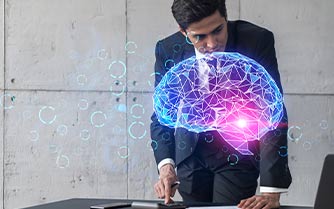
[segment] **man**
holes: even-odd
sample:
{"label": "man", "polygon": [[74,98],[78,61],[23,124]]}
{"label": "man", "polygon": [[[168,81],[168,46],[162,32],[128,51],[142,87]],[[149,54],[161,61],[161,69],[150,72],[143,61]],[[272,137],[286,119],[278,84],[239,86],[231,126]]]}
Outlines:
{"label": "man", "polygon": [[[165,199],[165,203],[170,203],[176,190],[172,185],[175,181],[180,180],[179,192],[185,202],[210,202],[237,205],[241,208],[275,208],[279,207],[280,192],[286,192],[291,182],[291,175],[288,167],[287,150],[287,115],[284,107],[284,116],[277,129],[268,133],[259,141],[248,142],[249,149],[253,152],[254,156],[243,156],[227,143],[214,131],[197,134],[181,128],[172,129],[160,124],[155,114],[152,115],[151,132],[151,138],[158,144],[154,143],[155,149],[154,153],[159,172],[159,180],[154,187],[157,197]],[[282,94],[283,93],[280,80],[274,46],[274,38],[272,33],[265,29],[244,21],[227,21],[225,0],[174,0],[172,7],[172,13],[178,24],[180,31],[158,42],[156,46],[156,61],[155,65],[156,79],[155,86],[159,83],[164,74],[175,64],[192,56],[203,56],[203,54],[219,51],[232,52],[238,52],[255,60],[263,66],[276,82]],[[260,175],[260,189],[261,195],[255,195],[259,173]]]}

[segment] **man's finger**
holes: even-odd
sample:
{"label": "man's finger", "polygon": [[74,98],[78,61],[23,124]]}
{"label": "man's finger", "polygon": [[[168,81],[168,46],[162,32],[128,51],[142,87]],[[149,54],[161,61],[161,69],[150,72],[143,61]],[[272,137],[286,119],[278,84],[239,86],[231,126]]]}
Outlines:
{"label": "man's finger", "polygon": [[156,196],[160,197],[159,196],[159,192],[158,189],[157,184],[154,185],[154,189]]}
{"label": "man's finger", "polygon": [[246,200],[241,208],[246,208],[250,206],[256,199],[256,198],[254,195],[253,197],[246,199]]}
{"label": "man's finger", "polygon": [[158,182],[159,194],[159,198],[165,198],[165,188],[164,184],[161,180]]}
{"label": "man's finger", "polygon": [[[270,204],[265,200],[259,200],[261,201],[257,202],[257,204],[251,208],[257,209],[261,209],[265,206],[269,206]],[[268,208],[270,209],[270,207]]]}
{"label": "man's finger", "polygon": [[246,200],[247,199],[242,199],[244,200],[241,200],[239,204],[237,206],[240,208],[245,204]]}
{"label": "man's finger", "polygon": [[164,183],[164,190],[165,200],[165,204],[166,204],[170,201],[171,193],[171,186],[168,181],[169,180],[165,180]]}

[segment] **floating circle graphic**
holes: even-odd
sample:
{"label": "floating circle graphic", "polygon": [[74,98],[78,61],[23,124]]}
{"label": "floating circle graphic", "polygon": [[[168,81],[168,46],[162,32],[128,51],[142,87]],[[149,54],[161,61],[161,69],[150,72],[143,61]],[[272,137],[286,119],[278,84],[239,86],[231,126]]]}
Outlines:
{"label": "floating circle graphic", "polygon": [[174,53],[178,53],[180,51],[181,47],[181,45],[179,44],[174,44],[173,49]]}
{"label": "floating circle graphic", "polygon": [[[156,77],[158,75],[162,76],[161,75],[159,72],[153,72],[155,73],[152,73],[151,72],[150,77],[154,77],[152,76]],[[153,86],[152,82],[150,81],[152,80],[148,80],[148,84],[149,86]]]}
{"label": "floating circle graphic", "polygon": [[95,112],[91,114],[90,121],[92,125],[98,128],[100,128],[104,126],[106,124],[103,122],[97,123],[96,120],[98,120],[99,118],[103,118],[99,120],[103,120],[104,117],[104,121],[108,119],[107,118],[106,114],[101,111],[95,111]]}
{"label": "floating circle graphic", "polygon": [[[186,42],[191,45],[192,45],[194,44],[190,41],[189,36],[189,34],[193,34],[192,30],[191,32],[187,32],[186,37]],[[195,43],[198,43],[199,41],[199,36],[196,36],[196,40]]]}
{"label": "floating circle graphic", "polygon": [[61,136],[65,136],[67,133],[67,126],[65,125],[61,125],[57,127],[57,133]]}
{"label": "floating circle graphic", "polygon": [[31,137],[31,141],[35,141],[34,142],[39,140],[39,135],[38,131],[34,130],[32,130],[31,132],[30,130]]}
{"label": "floating circle graphic", "polygon": [[[138,122],[134,121],[136,122],[132,122],[128,129],[128,132],[130,136],[134,139],[143,139],[146,135],[147,131],[146,133],[145,124],[142,122]],[[143,127],[136,129],[139,130],[144,130],[143,134],[139,136],[135,136],[132,131],[133,126],[136,126],[134,125],[138,125]]]}
{"label": "floating circle graphic", "polygon": [[24,120],[29,119],[32,117],[32,112],[27,110],[22,113],[23,117]]}
{"label": "floating circle graphic", "polygon": [[123,159],[128,158],[130,154],[130,148],[129,150],[128,146],[121,146],[120,148],[119,146],[118,153],[117,151],[119,157]]}
{"label": "floating circle graphic", "polygon": [[69,162],[70,164],[69,158],[65,155],[58,155],[57,158],[56,163],[58,167],[62,169],[65,168],[69,167]]}
{"label": "floating circle graphic", "polygon": [[163,133],[162,137],[164,141],[169,141],[170,139],[170,133],[168,132],[164,132],[166,133]]}
{"label": "floating circle graphic", "polygon": [[69,58],[72,59],[78,59],[79,57],[79,53],[73,50],[72,49],[69,53]]}
{"label": "floating circle graphic", "polygon": [[130,54],[136,53],[135,52],[135,51],[137,48],[137,44],[135,42],[131,41],[127,42],[125,46],[125,50]]}
{"label": "floating circle graphic", "polygon": [[175,64],[174,60],[171,59],[167,59],[169,60],[166,60],[164,66],[165,64],[165,68],[169,69],[175,66]]}
{"label": "floating circle graphic", "polygon": [[302,132],[300,127],[298,126],[291,126],[290,128],[289,126],[288,133],[288,138],[293,142],[297,142],[301,139],[302,135]]}
{"label": "floating circle graphic", "polygon": [[184,141],[180,141],[178,144],[178,149],[183,150],[185,150],[186,146],[186,143]]}
{"label": "floating circle graphic", "polygon": [[205,141],[208,143],[210,143],[214,141],[214,138],[212,134],[205,134]]}
{"label": "floating circle graphic", "polygon": [[311,149],[312,145],[313,144],[309,141],[305,141],[303,144],[303,148],[307,151],[309,151]]}
{"label": "floating circle graphic", "polygon": [[82,129],[84,130],[81,130],[80,134],[80,138],[84,141],[88,141],[90,137],[90,132],[86,129]]}
{"label": "floating circle graphic", "polygon": [[157,150],[158,146],[158,142],[155,140],[148,140],[146,145],[151,151],[155,150],[153,151]]}
{"label": "floating circle graphic", "polygon": [[55,115],[54,114],[52,118],[52,115],[51,118],[47,120],[48,119],[44,119],[43,116],[42,118],[43,112],[47,112],[45,113],[43,114],[47,114],[48,112],[47,113],[48,110],[54,112],[55,110],[55,108],[51,106],[44,106],[40,109],[39,113],[39,117],[40,121],[44,124],[48,124],[48,125],[53,123],[56,120],[57,116]]}
{"label": "floating circle graphic", "polygon": [[[138,119],[142,117],[141,115],[144,115],[145,111],[144,107],[142,106],[144,105],[139,104],[136,104],[132,105],[132,106],[130,110],[130,114],[131,112],[132,117]],[[140,112],[140,115],[139,113],[135,114],[134,112]],[[139,109],[138,111],[134,111],[137,109]],[[141,108],[141,112],[140,110]]]}
{"label": "floating circle graphic", "polygon": [[319,125],[321,129],[326,130],[324,129],[328,129],[328,121],[326,120],[322,120]]}
{"label": "floating circle graphic", "polygon": [[106,49],[100,49],[97,54],[97,58],[101,60],[103,60],[107,58],[108,56],[108,51],[107,53]]}
{"label": "floating circle graphic", "polygon": [[204,54],[205,52],[205,48],[202,46],[201,46],[197,49],[200,53]]}
{"label": "floating circle graphic", "polygon": [[81,66],[84,68],[88,69],[92,67],[93,63],[93,59],[92,58],[84,60]]}
{"label": "floating circle graphic", "polygon": [[279,152],[278,150],[278,154],[282,157],[284,157],[288,156],[288,153],[287,146],[281,146]]}
{"label": "floating circle graphic", "polygon": [[223,153],[224,151],[225,153],[229,151],[228,147],[224,145],[222,149]]}
{"label": "floating circle graphic", "polygon": [[[113,89],[111,85],[109,89],[111,91],[114,96],[120,96],[125,92],[126,88],[125,84],[124,86],[123,84],[122,89],[119,93],[113,91]],[[118,81],[119,82],[122,84],[122,82]]]}
{"label": "floating circle graphic", "polygon": [[277,129],[274,131],[274,135],[276,136],[280,136],[281,134],[281,130]]}
{"label": "floating circle graphic", "polygon": [[[111,72],[110,76],[113,78],[115,78],[119,79],[125,76],[126,72],[126,66],[124,62],[120,61],[114,61],[109,65],[109,69]],[[116,67],[119,66],[118,68]]]}
{"label": "floating circle graphic", "polygon": [[77,76],[77,81],[78,85],[82,85],[86,84],[88,80],[86,76],[87,75],[81,74]]}
{"label": "floating circle graphic", "polygon": [[78,146],[79,147],[76,147],[73,153],[74,155],[79,156],[83,156],[86,151],[86,149],[82,147]]}
{"label": "floating circle graphic", "polygon": [[49,151],[53,154],[60,152],[59,151],[59,147],[57,145],[53,144],[52,144],[50,145],[49,146]]}
{"label": "floating circle graphic", "polygon": [[121,134],[123,131],[123,127],[122,129],[119,125],[115,125],[113,128],[113,133],[116,134]]}
{"label": "floating circle graphic", "polygon": [[237,164],[239,160],[239,159],[238,155],[234,154],[230,154],[227,159],[228,163],[233,166]]}
{"label": "floating circle graphic", "polygon": [[80,99],[79,103],[78,104],[78,108],[81,110],[87,110],[89,105],[88,102],[88,100],[86,99]]}

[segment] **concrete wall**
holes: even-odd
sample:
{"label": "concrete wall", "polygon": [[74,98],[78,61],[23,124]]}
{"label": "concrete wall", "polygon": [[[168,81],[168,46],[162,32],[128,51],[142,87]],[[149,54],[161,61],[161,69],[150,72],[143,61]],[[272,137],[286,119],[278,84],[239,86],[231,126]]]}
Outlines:
{"label": "concrete wall", "polygon": [[[170,12],[171,0],[23,0],[7,0],[0,3],[0,29],[0,66],[0,92],[1,98],[0,125],[0,153],[3,159],[0,163],[0,179],[3,184],[0,194],[3,203],[0,208],[16,208],[76,197],[123,198],[136,198],[155,199],[152,189],[157,176],[155,163],[150,145],[149,126],[152,107],[154,48],[156,41],[176,31],[177,27]],[[277,54],[290,122],[289,137],[289,159],[293,180],[289,193],[282,196],[282,204],[313,205],[324,156],[328,153],[334,153],[333,123],[334,89],[333,57],[334,51],[332,14],[334,3],[329,0],[318,1],[304,0],[227,0],[229,19],[245,19],[270,29],[275,33]]]}

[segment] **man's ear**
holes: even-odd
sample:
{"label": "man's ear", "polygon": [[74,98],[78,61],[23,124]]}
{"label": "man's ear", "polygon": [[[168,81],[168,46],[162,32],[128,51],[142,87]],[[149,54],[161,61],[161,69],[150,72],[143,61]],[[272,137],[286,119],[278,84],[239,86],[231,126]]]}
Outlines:
{"label": "man's ear", "polygon": [[187,35],[184,29],[179,25],[179,30],[186,38]]}

